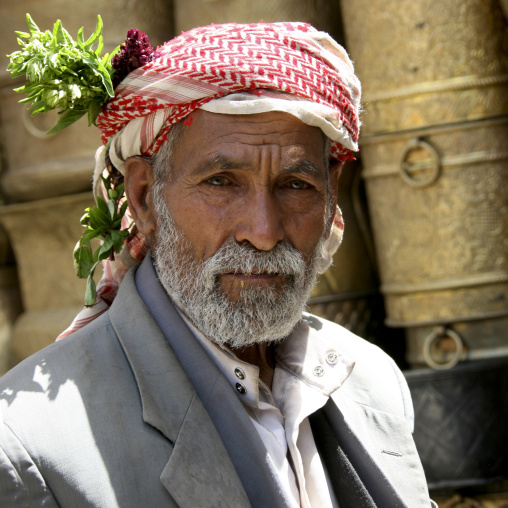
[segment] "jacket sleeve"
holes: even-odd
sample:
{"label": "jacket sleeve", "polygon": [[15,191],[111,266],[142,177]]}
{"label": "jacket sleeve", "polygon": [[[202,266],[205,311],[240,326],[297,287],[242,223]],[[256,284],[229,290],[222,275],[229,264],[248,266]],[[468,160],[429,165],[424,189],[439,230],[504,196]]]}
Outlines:
{"label": "jacket sleeve", "polygon": [[31,507],[57,508],[58,504],[45,482],[37,467],[25,449],[6,424],[1,421],[0,426],[0,506],[15,508],[21,507],[26,508]]}

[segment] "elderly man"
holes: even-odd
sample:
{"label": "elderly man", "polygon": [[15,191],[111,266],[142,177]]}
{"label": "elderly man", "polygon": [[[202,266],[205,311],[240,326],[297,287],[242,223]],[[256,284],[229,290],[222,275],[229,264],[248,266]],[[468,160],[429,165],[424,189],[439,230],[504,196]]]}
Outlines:
{"label": "elderly man", "polygon": [[127,272],[108,312],[99,307],[77,320],[73,329],[92,321],[19,365],[1,380],[0,501],[1,506],[132,507],[403,507],[431,506],[424,475],[411,435],[413,413],[407,384],[392,360],[375,347],[336,325],[302,312],[318,273],[326,269],[343,229],[336,207],[336,188],[343,163],[357,147],[360,87],[345,51],[328,36],[302,23],[261,24],[217,25],[189,31],[163,46],[157,59],[125,77],[99,118],[105,146],[96,157],[99,175],[109,160],[125,177],[125,191],[138,234],[151,248],[143,262]]}

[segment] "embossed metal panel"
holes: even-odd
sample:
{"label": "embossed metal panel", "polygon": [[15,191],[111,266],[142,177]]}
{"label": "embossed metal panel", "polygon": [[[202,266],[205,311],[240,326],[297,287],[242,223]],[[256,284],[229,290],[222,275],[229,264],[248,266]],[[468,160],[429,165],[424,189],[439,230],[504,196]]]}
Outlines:
{"label": "embossed metal panel", "polygon": [[437,372],[429,369],[405,372],[411,392],[415,409],[415,426],[414,439],[431,489],[480,485],[508,478],[508,456],[506,452],[506,443],[508,438],[508,359],[480,361],[460,365],[450,370]]}

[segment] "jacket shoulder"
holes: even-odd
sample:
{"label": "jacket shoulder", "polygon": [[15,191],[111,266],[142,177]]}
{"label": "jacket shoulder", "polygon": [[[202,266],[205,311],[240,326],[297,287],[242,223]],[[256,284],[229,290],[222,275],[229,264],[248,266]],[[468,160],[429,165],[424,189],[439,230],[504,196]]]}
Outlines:
{"label": "jacket shoulder", "polygon": [[104,348],[115,347],[116,337],[110,323],[108,313],[105,313],[94,321],[60,341],[53,343],[38,351],[15,366],[0,378],[0,400],[9,398],[5,395],[11,391],[21,391],[34,387],[34,380],[37,372],[48,374],[48,383],[42,385],[40,392],[51,391],[56,382],[62,382],[65,376],[72,377],[79,373],[86,366],[95,364],[95,358],[99,357]]}
{"label": "jacket shoulder", "polygon": [[339,351],[355,363],[352,373],[345,383],[342,391],[357,402],[366,404],[375,409],[398,415],[406,419],[412,430],[414,425],[414,412],[409,388],[402,372],[390,356],[377,346],[354,334],[340,325],[311,314],[304,314],[304,319],[312,330],[316,333],[325,335],[335,342]]}

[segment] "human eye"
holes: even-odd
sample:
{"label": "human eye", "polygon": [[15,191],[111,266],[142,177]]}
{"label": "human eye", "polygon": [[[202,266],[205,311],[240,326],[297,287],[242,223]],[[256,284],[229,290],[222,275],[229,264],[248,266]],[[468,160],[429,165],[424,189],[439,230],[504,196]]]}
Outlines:
{"label": "human eye", "polygon": [[231,183],[229,179],[226,176],[222,175],[215,175],[206,179],[205,183],[209,185],[217,187],[230,185]]}
{"label": "human eye", "polygon": [[308,182],[301,180],[296,179],[298,180],[291,180],[286,183],[286,187],[287,187],[292,190],[304,190],[309,189],[312,187]]}

